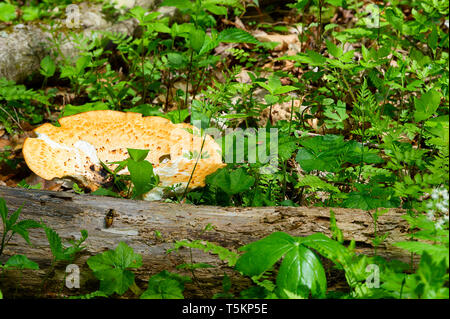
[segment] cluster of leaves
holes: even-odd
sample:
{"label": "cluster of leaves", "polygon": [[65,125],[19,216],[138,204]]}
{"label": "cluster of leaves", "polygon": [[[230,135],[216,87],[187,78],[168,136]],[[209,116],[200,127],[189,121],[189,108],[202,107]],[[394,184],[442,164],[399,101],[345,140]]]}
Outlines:
{"label": "cluster of leaves", "polygon": [[[108,165],[101,163],[104,169],[109,173],[113,180],[113,184],[112,188],[108,189],[101,187],[91,194],[96,195],[106,195],[116,197],[118,197],[121,192],[125,192],[127,197],[131,194],[131,198],[142,199],[143,196],[154,188],[159,185],[159,176],[154,173],[152,164],[149,161],[145,160],[149,151],[150,150],[127,149],[129,156],[130,157],[122,161],[107,163]],[[128,169],[129,175],[119,174],[124,169]],[[112,170],[107,166],[112,164],[118,165]]]}

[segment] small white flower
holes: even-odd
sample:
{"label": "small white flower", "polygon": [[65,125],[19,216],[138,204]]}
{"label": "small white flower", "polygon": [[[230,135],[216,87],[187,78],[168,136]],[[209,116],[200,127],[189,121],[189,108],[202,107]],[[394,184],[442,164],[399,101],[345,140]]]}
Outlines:
{"label": "small white flower", "polygon": [[438,202],[437,204],[436,202],[436,209],[441,212],[445,212],[447,209],[447,208],[442,202]]}
{"label": "small white flower", "polygon": [[432,191],[431,198],[436,201],[437,200],[439,199],[439,194],[437,190],[435,189]]}
{"label": "small white flower", "polygon": [[449,194],[447,190],[445,188],[444,191],[442,195],[443,199],[447,201],[449,200]]}
{"label": "small white flower", "polygon": [[433,210],[429,210],[427,213],[427,217],[431,222],[434,218],[434,212]]}
{"label": "small white flower", "polygon": [[435,228],[438,229],[442,229],[443,224],[445,223],[444,220],[445,219],[440,218],[442,219],[437,220],[437,222],[435,224]]}

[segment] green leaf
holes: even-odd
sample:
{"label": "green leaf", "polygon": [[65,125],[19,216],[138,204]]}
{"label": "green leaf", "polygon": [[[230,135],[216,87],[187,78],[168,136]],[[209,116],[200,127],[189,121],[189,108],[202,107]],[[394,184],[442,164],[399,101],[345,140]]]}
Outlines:
{"label": "green leaf", "polygon": [[191,1],[179,0],[164,0],[161,4],[161,6],[172,6],[176,7],[181,10],[190,9],[193,7],[193,3]]}
{"label": "green leaf", "polygon": [[430,244],[425,242],[413,241],[404,241],[400,242],[393,243],[394,246],[404,249],[416,254],[423,255],[425,252],[432,256],[436,262],[440,262],[441,260],[445,260],[447,265],[449,264],[449,252],[448,248],[442,245]]}
{"label": "green leaf", "polygon": [[228,10],[227,9],[227,8],[215,5],[216,4],[204,4],[203,7],[206,10],[214,14],[215,15],[226,15]]}
{"label": "green leaf", "polygon": [[178,241],[174,243],[174,248],[169,250],[168,252],[175,251],[182,247],[192,248],[201,250],[205,252],[218,255],[219,259],[228,263],[228,266],[233,267],[236,263],[238,258],[238,254],[223,247],[212,243],[207,241],[202,241],[198,240],[190,242],[191,241],[184,240]]}
{"label": "green leaf", "polygon": [[294,138],[289,136],[283,136],[279,138],[278,143],[278,155],[281,161],[285,161],[289,159],[297,148],[297,143],[298,143],[297,139]]}
{"label": "green leaf", "polygon": [[192,49],[199,53],[203,46],[205,39],[205,31],[201,29],[193,29],[190,34],[190,42]]}
{"label": "green leaf", "polygon": [[22,255],[14,255],[9,258],[5,264],[6,269],[7,268],[26,269],[31,269],[35,270],[39,269],[39,268],[38,264],[28,259],[26,256]]}
{"label": "green leaf", "polygon": [[109,108],[107,104],[103,102],[93,102],[91,103],[86,103],[82,105],[75,105],[67,104],[64,108],[63,113],[62,111],[62,116],[67,116],[74,115],[80,113],[96,110],[108,110]]}
{"label": "green leaf", "polygon": [[415,98],[414,102],[415,106],[414,118],[416,122],[419,122],[427,119],[434,115],[440,104],[441,94],[433,89],[422,95],[420,99]]}
{"label": "green leaf", "polygon": [[89,194],[99,196],[106,196],[117,197],[117,198],[121,196],[112,190],[103,188],[102,186],[95,191]]}
{"label": "green leaf", "polygon": [[8,214],[8,210],[6,205],[6,201],[2,198],[0,198],[0,215],[4,224],[6,224]]}
{"label": "green leaf", "polygon": [[264,98],[265,100],[268,105],[272,105],[278,102],[280,98],[278,96],[270,95],[272,94],[268,94],[264,96]]}
{"label": "green leaf", "polygon": [[173,52],[169,52],[167,55],[168,63],[169,61],[169,66],[176,69],[186,68],[189,62],[188,58],[184,55],[179,53]]}
{"label": "green leaf", "polygon": [[130,173],[131,180],[134,186],[133,197],[138,198],[148,192],[155,187],[159,183],[159,179],[154,173],[152,164],[146,160],[136,161],[131,158],[127,160],[127,167]]}
{"label": "green leaf", "polygon": [[183,292],[185,283],[191,281],[190,277],[183,276],[173,273],[171,273],[165,270],[153,276],[149,280],[148,287],[146,291],[141,294],[140,299],[184,299]]}
{"label": "green leaf", "polygon": [[337,223],[334,211],[331,208],[330,210],[330,229],[332,234],[332,238],[342,244],[344,241],[343,233],[341,229],[337,226]]}
{"label": "green leaf", "polygon": [[237,260],[236,269],[246,275],[251,277],[256,276],[261,276],[266,271],[270,269],[279,259],[297,246],[295,238],[283,232],[276,232],[258,241],[249,244],[238,249],[246,252]]}
{"label": "green leaf", "polygon": [[78,75],[84,72],[85,68],[87,67],[90,62],[91,59],[90,56],[81,56],[81,57],[77,59],[76,64],[76,69],[75,67],[76,73]]}
{"label": "green leaf", "polygon": [[100,290],[108,294],[109,295],[115,292],[121,295],[127,291],[130,286],[134,283],[134,274],[127,268],[137,268],[142,266],[142,256],[134,253],[132,248],[127,245],[123,242],[120,242],[114,251],[110,250],[100,254],[90,257],[87,261],[88,265],[94,273],[94,274],[100,281]]}
{"label": "green leaf", "polygon": [[321,66],[325,64],[327,59],[320,54],[314,51],[308,49],[307,54],[309,58],[309,64],[313,66]]}
{"label": "green leaf", "polygon": [[40,73],[45,77],[49,77],[53,76],[56,70],[56,65],[53,60],[50,56],[47,56],[41,60],[40,64],[41,70],[40,68]]}
{"label": "green leaf", "polygon": [[255,178],[247,174],[245,170],[242,168],[235,170],[230,173],[227,167],[219,170],[215,173],[207,177],[207,183],[215,186],[221,189],[230,196],[239,193],[243,192],[249,189],[255,183]]}
{"label": "green leaf", "polygon": [[297,188],[300,187],[306,187],[311,188],[312,191],[323,190],[330,192],[336,193],[340,193],[339,188],[331,184],[324,181],[319,177],[314,175],[306,175],[299,180],[295,187]]}
{"label": "green leaf", "polygon": [[31,245],[29,238],[28,228],[39,228],[44,227],[39,223],[33,220],[23,220],[16,223],[18,224],[13,225],[11,229],[14,233],[18,233],[27,243]]}
{"label": "green leaf", "polygon": [[300,296],[307,298],[311,292],[312,297],[324,297],[326,290],[326,277],[324,269],[320,261],[311,250],[297,243],[298,245],[287,253],[284,258],[279,270],[276,281],[280,296],[288,298],[285,290]]}
{"label": "green leaf", "polygon": [[235,28],[227,28],[220,32],[218,37],[218,41],[220,42],[231,43],[246,43],[259,44],[260,42],[254,36],[247,32],[241,29]]}
{"label": "green leaf", "polygon": [[326,40],[326,44],[329,54],[337,58],[341,57],[343,53],[343,49],[342,48],[338,48],[334,43],[328,40]]}
{"label": "green leaf", "polygon": [[63,248],[60,236],[58,235],[56,231],[50,228],[51,227],[44,226],[44,228],[50,247],[53,256],[54,256],[55,260],[64,260]]}
{"label": "green leaf", "polygon": [[17,15],[16,14],[16,9],[14,5],[7,3],[2,2],[1,4],[0,2],[0,21],[7,22],[9,22],[15,19]]}
{"label": "green leaf", "polygon": [[144,161],[147,156],[149,152],[149,150],[139,149],[127,149],[128,153],[129,154],[131,159],[133,159],[133,161],[139,162]]}

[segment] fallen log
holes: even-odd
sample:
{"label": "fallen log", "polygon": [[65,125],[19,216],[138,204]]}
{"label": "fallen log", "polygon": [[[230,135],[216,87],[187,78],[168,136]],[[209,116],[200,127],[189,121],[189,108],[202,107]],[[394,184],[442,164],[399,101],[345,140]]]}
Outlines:
{"label": "fallen log", "polygon": [[[11,213],[22,206],[21,219],[41,220],[56,231],[65,242],[70,239],[79,239],[81,229],[86,229],[89,235],[85,250],[74,262],[80,267],[81,279],[81,289],[63,288],[65,265],[59,265],[50,272],[51,254],[46,235],[42,229],[30,229],[30,240],[34,246],[29,246],[20,236],[15,235],[0,258],[2,264],[11,255],[22,254],[39,264],[41,270],[17,272],[9,271],[0,278],[0,288],[6,296],[14,291],[19,280],[18,297],[55,297],[54,293],[60,291],[61,296],[91,292],[99,288],[86,263],[86,259],[93,255],[115,248],[120,241],[124,241],[143,257],[143,266],[135,271],[137,284],[145,289],[149,277],[163,270],[189,275],[181,270],[177,270],[176,266],[186,262],[209,263],[217,267],[198,270],[195,283],[186,285],[186,296],[209,298],[216,292],[221,291],[221,283],[224,272],[230,276],[234,288],[237,292],[248,286],[250,281],[231,269],[215,256],[195,250],[182,249],[166,255],[166,250],[172,248],[175,241],[184,239],[209,241],[235,251],[242,245],[255,241],[277,231],[283,231],[294,236],[305,236],[318,232],[330,235],[329,226],[330,209],[319,207],[219,207],[142,201],[60,192],[11,188],[0,186],[0,198],[4,198]],[[355,239],[356,250],[361,253],[373,255],[372,240],[374,236],[374,226],[371,214],[362,210],[333,208],[337,222],[346,240]],[[401,217],[403,210],[392,209],[378,219],[377,230],[379,234],[389,232],[388,239],[376,250],[379,255],[389,259],[395,258],[407,262],[411,258],[407,252],[394,247],[389,244],[407,238],[408,225]],[[105,216],[112,207],[117,213],[110,228],[105,228]],[[50,277],[41,295],[42,281],[45,276]],[[162,236],[155,236],[157,230]]]}

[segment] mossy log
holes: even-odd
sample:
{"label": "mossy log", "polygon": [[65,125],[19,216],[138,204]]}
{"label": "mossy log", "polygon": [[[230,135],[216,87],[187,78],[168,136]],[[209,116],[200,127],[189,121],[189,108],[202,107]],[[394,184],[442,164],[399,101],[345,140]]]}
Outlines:
{"label": "mossy log", "polygon": [[[17,297],[49,297],[77,295],[98,289],[98,284],[85,262],[90,256],[115,248],[122,240],[143,256],[143,266],[135,271],[138,285],[145,290],[149,277],[163,270],[191,275],[175,267],[186,262],[209,263],[217,267],[196,270],[196,280],[186,286],[186,296],[194,298],[209,298],[220,289],[224,272],[230,276],[235,291],[242,290],[250,284],[250,280],[243,277],[229,267],[216,256],[196,250],[181,249],[177,252],[165,253],[178,240],[202,240],[209,241],[235,251],[241,246],[257,240],[277,231],[283,231],[294,236],[305,236],[318,232],[329,234],[330,208],[312,207],[219,207],[143,201],[60,192],[0,187],[0,198],[4,198],[11,213],[22,206],[21,219],[31,219],[44,222],[61,236],[63,243],[80,237],[80,230],[86,229],[89,235],[86,244],[86,248],[75,260],[81,271],[81,289],[63,288],[66,264],[59,264],[50,271],[52,257],[45,233],[42,229],[30,229],[31,247],[20,236],[15,235],[0,258],[1,263],[14,254],[22,254],[39,264],[40,270],[19,272],[10,270],[5,272],[0,280],[0,288],[6,297],[18,289]],[[333,208],[338,226],[342,230],[345,239],[356,241],[356,251],[373,255],[374,223],[370,212],[352,209]],[[377,250],[378,254],[388,259],[395,258],[406,262],[410,261],[410,254],[394,247],[390,243],[407,239],[408,225],[402,217],[404,211],[392,209],[378,219],[377,228],[379,234],[389,232],[387,239]],[[110,228],[105,228],[105,216],[112,207],[117,213]],[[333,283],[343,282],[339,279],[328,278]],[[42,286],[44,276],[49,277]],[[157,230],[162,236],[155,236]],[[325,265],[329,269],[333,265]]]}

